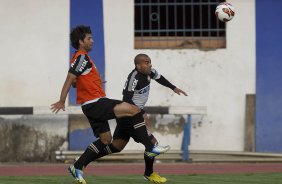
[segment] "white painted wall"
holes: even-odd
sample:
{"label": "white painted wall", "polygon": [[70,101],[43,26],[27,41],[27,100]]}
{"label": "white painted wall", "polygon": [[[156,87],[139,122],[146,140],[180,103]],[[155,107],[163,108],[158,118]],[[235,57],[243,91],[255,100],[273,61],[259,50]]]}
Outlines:
{"label": "white painted wall", "polygon": [[0,106],[48,106],[59,98],[60,91],[68,70],[69,54],[69,0],[59,0],[55,1],[45,0],[0,0],[0,22],[1,26],[0,35],[1,64],[0,71]]}
{"label": "white painted wall", "polygon": [[134,50],[134,0],[124,0],[122,4],[118,1],[108,0],[104,0],[104,19],[105,41],[106,71],[106,78],[107,82],[106,89],[108,97],[121,99],[121,90],[128,74],[133,68],[133,58],[138,53],[146,53],[151,57],[153,66],[162,74],[173,83],[190,94],[188,97],[179,96],[173,93],[168,89],[161,86],[154,82],[152,84],[151,95],[147,105],[200,106],[207,106],[208,111],[208,115],[202,119],[203,124],[192,129],[191,145],[189,149],[206,150],[229,150],[242,151],[244,144],[244,131],[245,95],[255,93],[255,0],[230,0],[229,2],[235,6],[236,14],[233,20],[227,24],[227,49],[220,49],[213,51],[202,51],[195,49],[169,50]]}

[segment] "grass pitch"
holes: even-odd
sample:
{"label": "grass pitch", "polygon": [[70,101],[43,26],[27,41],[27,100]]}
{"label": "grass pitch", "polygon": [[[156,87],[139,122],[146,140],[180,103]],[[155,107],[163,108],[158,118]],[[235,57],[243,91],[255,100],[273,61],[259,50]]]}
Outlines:
{"label": "grass pitch", "polygon": [[[211,174],[206,174],[184,175],[164,175],[168,180],[167,184],[282,184],[282,173],[264,173],[260,174],[256,173],[257,174],[223,174],[219,175]],[[37,177],[25,176],[18,177],[12,176],[0,176],[0,184],[69,184],[73,183],[73,178],[70,176],[47,176]],[[89,176],[89,175],[85,178],[88,184],[126,184],[142,184],[149,183],[151,182],[144,181],[142,176],[138,175],[125,175],[103,176]]]}

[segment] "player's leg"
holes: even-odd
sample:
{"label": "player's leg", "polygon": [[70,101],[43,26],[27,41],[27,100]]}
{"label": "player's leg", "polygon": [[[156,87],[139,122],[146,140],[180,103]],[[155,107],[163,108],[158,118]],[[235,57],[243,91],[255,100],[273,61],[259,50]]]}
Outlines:
{"label": "player's leg", "polygon": [[85,151],[74,164],[75,167],[79,169],[83,169],[86,168],[89,163],[99,158],[99,154],[103,151],[105,147],[111,143],[112,138],[110,130],[108,123],[104,123],[100,122],[102,123],[91,123],[91,126],[93,130],[95,137],[99,137],[96,141],[92,142],[86,149]]}
{"label": "player's leg", "polygon": [[[144,154],[145,167],[144,176],[144,177],[146,176],[150,176],[153,172],[153,166],[155,159],[155,157],[150,157],[146,154]],[[151,143],[155,145],[159,143],[157,142],[156,138],[153,135],[149,130],[148,128],[149,120],[146,112],[143,116],[144,116],[144,119],[146,123],[146,128],[148,136],[151,141]]]}
{"label": "player's leg", "polygon": [[112,119],[120,118],[125,117],[131,117],[132,123],[135,124],[144,123],[144,119],[143,117],[144,111],[141,111],[140,108],[135,105],[130,104],[119,100],[104,98],[102,98],[97,101],[91,104],[89,104],[82,106],[82,109],[85,115],[89,118],[94,119],[100,121],[104,121]]}
{"label": "player's leg", "polygon": [[[151,157],[146,154],[144,154],[145,168],[144,175],[144,179],[148,180],[154,183],[162,183],[166,182],[166,178],[164,178],[160,176],[155,172],[154,173],[153,168],[155,157]],[[149,119],[146,112],[143,116],[146,124],[147,135],[151,141],[151,143],[155,145],[158,144],[157,140],[151,132],[150,132],[148,127],[149,123]],[[165,146],[168,148],[169,148],[169,146]]]}
{"label": "player's leg", "polygon": [[[146,154],[144,154],[145,168],[144,175],[144,179],[150,181],[154,183],[164,183],[168,180],[165,178],[160,176],[158,173],[154,172],[153,167],[155,159],[155,157],[150,157]],[[155,137],[149,132],[147,133],[149,134],[148,136],[152,143],[154,144],[158,144],[158,143]],[[167,147],[169,147],[168,145]]]}
{"label": "player's leg", "polygon": [[[113,110],[114,110],[114,115],[115,113],[116,118],[131,117],[136,115],[137,114],[141,112],[140,108],[135,105],[134,105],[124,102],[121,103],[116,105]],[[144,119],[143,120],[144,122]]]}
{"label": "player's leg", "polygon": [[[137,113],[141,110],[136,106],[131,105],[127,103],[117,100],[105,98],[98,99],[98,101],[82,106],[83,113],[85,114],[89,121],[96,137],[98,135],[100,139],[99,139],[88,146],[88,147],[81,157],[75,162],[75,168],[81,169],[85,167],[92,161],[105,155],[104,150],[108,150],[108,154],[121,151],[110,144],[112,139],[110,131],[107,120],[112,119],[117,117],[115,110],[120,115],[127,116],[131,116]],[[136,118],[140,121],[143,119]]]}
{"label": "player's leg", "polygon": [[97,101],[91,104],[89,104],[82,106],[83,113],[87,116],[88,119],[92,119],[99,122],[102,121],[106,121],[110,119],[126,118],[130,118],[132,124],[139,127],[140,126],[144,126],[145,124],[143,116],[144,112],[145,111],[141,111],[141,109],[135,105],[130,104],[119,100],[110,99],[106,98],[102,98]]}
{"label": "player's leg", "polygon": [[[161,153],[163,153],[169,150],[169,147],[161,146],[157,144],[155,146],[152,142],[152,140],[153,136],[148,136],[146,129],[146,125],[145,127],[134,128],[131,134],[131,137],[137,142],[138,142],[142,143],[145,147],[146,149],[146,144],[152,145],[154,146],[152,150],[152,151],[145,151],[144,154],[145,167],[144,178],[145,179],[154,183],[162,183],[166,182],[166,179],[162,177],[160,177],[157,173],[153,172],[154,157]],[[153,151],[157,147],[158,151],[157,153]],[[142,128],[143,128],[146,130],[142,130]]]}
{"label": "player's leg", "polygon": [[99,153],[99,157],[102,157],[110,154],[115,153],[122,151],[127,144],[130,138],[129,133],[128,135],[127,130],[125,126],[122,126],[121,120],[117,119],[117,125],[114,132],[113,136],[113,140],[111,144],[108,145]]}
{"label": "player's leg", "polygon": [[121,139],[113,139],[112,143],[104,147],[104,149],[102,149],[96,157],[95,160],[99,159],[100,158],[113,153],[117,153],[123,150],[123,149],[126,145],[128,142],[128,141]]}
{"label": "player's leg", "polygon": [[[119,118],[130,118],[133,125],[138,127],[143,126],[145,125],[144,116],[143,118],[144,111],[140,109],[140,108],[135,105],[130,104],[125,102],[118,104],[114,107],[114,112],[116,117]],[[123,121],[122,123],[124,123]]]}
{"label": "player's leg", "polygon": [[86,184],[84,183],[86,183],[84,179],[83,178],[83,169],[86,168],[89,163],[95,160],[100,157],[99,155],[104,149],[111,141],[112,138],[108,122],[95,122],[91,120],[89,120],[95,137],[99,137],[99,138],[88,146],[84,152],[75,162],[75,163],[68,168],[69,171],[75,179],[76,183]]}
{"label": "player's leg", "polygon": [[147,130],[145,124],[142,125],[138,124],[137,125],[133,125],[132,130],[130,136],[137,142],[138,142],[142,143],[145,147],[145,154],[150,157],[154,157],[162,153],[164,153],[168,151],[169,149],[169,147],[161,146],[157,144],[153,144],[147,133]]}
{"label": "player's leg", "polygon": [[[108,145],[103,148],[105,149],[100,150],[100,152],[96,155],[95,160],[99,159],[100,158],[113,153],[117,153],[123,150],[126,145],[127,145],[128,141],[129,140],[126,140],[118,138],[114,138],[111,144]],[[81,157],[79,157],[74,161],[76,161]]]}
{"label": "player's leg", "polygon": [[[85,151],[78,159],[75,163],[68,168],[69,172],[73,175],[77,183],[85,184],[86,183],[82,176],[83,172],[82,171],[90,162],[99,158],[100,158],[102,153],[106,147],[111,141],[112,137],[111,136],[110,129],[107,120],[116,118],[116,114],[114,111],[115,106],[124,102],[106,98],[102,98],[97,101],[89,104],[87,104],[82,106],[82,110],[88,119],[90,123],[93,130],[95,136],[100,138],[89,145]],[[124,112],[122,109],[120,113],[125,113],[124,116],[132,116],[138,113],[138,109],[134,108],[130,110],[131,106],[127,106],[128,110]]]}
{"label": "player's leg", "polygon": [[112,138],[109,126],[107,120],[115,118],[114,110],[114,107],[122,102],[118,100],[114,100],[106,98],[102,98],[97,101],[89,104],[87,104],[82,106],[82,110],[88,119],[93,130],[95,137],[99,137],[99,139],[89,145],[85,151],[74,164],[75,168],[82,170],[84,168],[92,161],[95,160],[103,155],[102,153],[106,147],[106,146],[111,144]]}
{"label": "player's leg", "polygon": [[[146,154],[144,154],[145,168],[144,175],[146,176],[150,176],[153,172],[153,166],[155,159],[155,157],[150,157]],[[150,137],[149,138],[154,145],[158,143],[157,142],[154,136],[152,134],[148,136]]]}
{"label": "player's leg", "polygon": [[[120,119],[128,119],[132,122],[134,130],[138,136],[138,139],[142,140],[140,141],[145,147],[145,153],[150,157],[154,157],[162,153],[164,153],[168,151],[170,147],[166,147],[160,146],[157,144],[153,144],[151,141],[148,137],[146,125],[144,118],[144,117],[148,117],[145,115],[145,111],[138,108],[137,106],[133,105],[123,102],[124,103],[117,104],[114,108],[114,112],[116,116],[117,117],[122,116],[122,118],[117,118]],[[139,111],[140,110],[140,112],[139,112],[130,118],[131,117],[123,117],[123,116],[128,109],[131,110],[137,107]],[[123,124],[127,123],[127,121],[122,121],[121,124]]]}
{"label": "player's leg", "polygon": [[[120,119],[116,119],[117,124],[113,134],[113,141],[112,143],[113,147],[117,148],[119,151],[123,150],[125,146],[126,146],[130,139],[130,134],[128,133],[129,131],[128,126],[125,124],[129,124],[131,128],[131,123],[130,119],[126,118],[118,118]],[[125,122],[126,121],[128,122]]]}

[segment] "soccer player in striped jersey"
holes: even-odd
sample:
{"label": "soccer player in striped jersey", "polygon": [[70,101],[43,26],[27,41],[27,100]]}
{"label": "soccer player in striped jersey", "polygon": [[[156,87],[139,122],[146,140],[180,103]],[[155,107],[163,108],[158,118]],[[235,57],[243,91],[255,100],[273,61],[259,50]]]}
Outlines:
{"label": "soccer player in striped jersey", "polygon": [[[186,92],[178,88],[169,82],[166,78],[159,74],[156,70],[152,68],[151,60],[149,56],[145,54],[139,54],[134,58],[135,69],[129,74],[123,89],[123,101],[136,105],[143,111],[143,109],[149,97],[150,85],[152,79],[156,81],[160,84],[164,86],[169,88],[179,95],[182,94],[187,96]],[[150,140],[154,145],[159,144],[158,143],[155,137],[154,137],[147,128],[147,132],[139,131],[138,127],[144,125],[144,123],[137,124],[133,125],[130,118],[117,118],[117,125],[113,135],[113,143],[107,147],[115,147],[114,152],[118,152],[124,149],[129,141],[131,136],[135,142],[139,142],[143,144]],[[157,173],[153,171],[154,157],[149,154],[145,152],[144,154],[145,166],[144,179],[150,181],[154,183],[164,183],[168,180],[166,178],[162,177]],[[100,157],[113,153],[111,150],[106,148],[101,154]],[[148,118],[146,113],[144,113],[144,117],[146,125],[148,122]],[[168,150],[170,146],[159,146]]]}

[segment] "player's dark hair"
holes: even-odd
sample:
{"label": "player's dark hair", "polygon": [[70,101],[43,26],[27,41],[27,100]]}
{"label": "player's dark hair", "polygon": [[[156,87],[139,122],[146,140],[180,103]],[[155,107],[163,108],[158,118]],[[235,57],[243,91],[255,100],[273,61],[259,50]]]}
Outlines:
{"label": "player's dark hair", "polygon": [[82,40],[83,41],[86,36],[86,34],[92,34],[90,27],[91,26],[78,25],[80,26],[77,26],[71,30],[70,36],[71,44],[73,48],[78,49],[79,47],[79,40]]}
{"label": "player's dark hair", "polygon": [[143,57],[150,57],[146,54],[141,54],[143,53],[136,55],[134,59],[134,64],[136,65],[140,63],[140,59]]}

